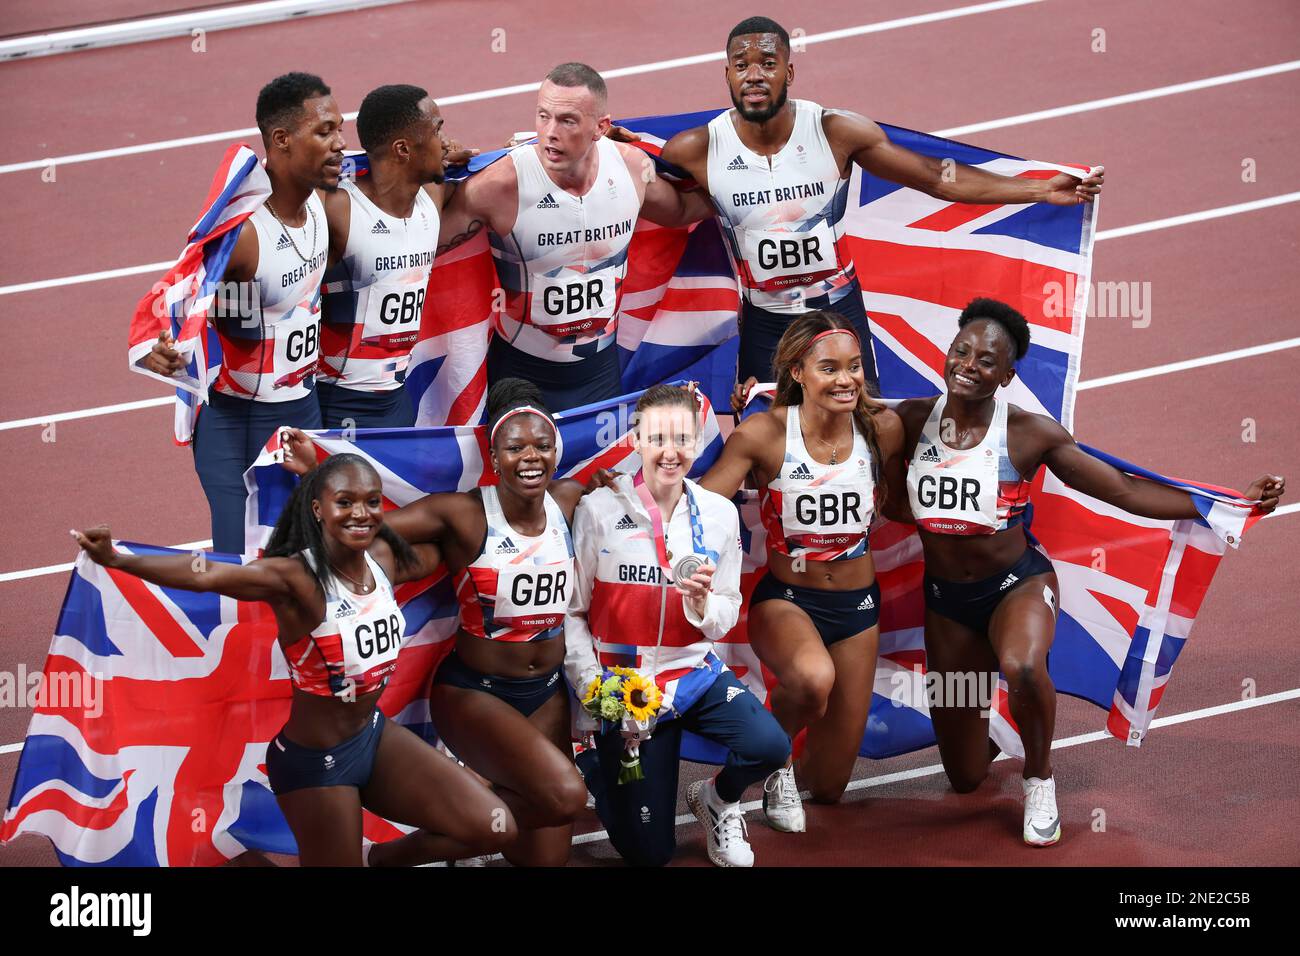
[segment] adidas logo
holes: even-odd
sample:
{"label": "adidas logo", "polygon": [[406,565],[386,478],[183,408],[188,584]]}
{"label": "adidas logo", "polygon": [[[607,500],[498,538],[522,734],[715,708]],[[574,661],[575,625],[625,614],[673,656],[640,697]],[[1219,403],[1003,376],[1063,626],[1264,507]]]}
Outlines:
{"label": "adidas logo", "polygon": [[794,601],[794,594],[791,589],[787,588],[784,592],[784,598],[789,601]]}
{"label": "adidas logo", "polygon": [[514,545],[511,539],[507,535],[495,550],[495,554],[515,554],[519,553],[519,549]]}
{"label": "adidas logo", "polygon": [[739,170],[746,170],[749,168],[738,154],[728,165],[726,168],[730,171]]}
{"label": "adidas logo", "polygon": [[923,462],[938,463],[942,461],[935,445],[931,444],[921,455],[919,460]]}
{"label": "adidas logo", "polygon": [[325,770],[329,771],[333,769],[335,765],[335,759],[332,754],[327,754],[323,759]]}
{"label": "adidas logo", "polygon": [[875,603],[873,595],[868,594],[861,603],[857,606],[857,610],[870,610],[875,608]]}
{"label": "adidas logo", "polygon": [[999,587],[999,590],[1005,590],[1017,582],[1020,579],[1014,574],[1009,574]]}
{"label": "adidas logo", "polygon": [[615,530],[636,530],[637,526],[629,514],[624,514],[623,516],[615,526]]}
{"label": "adidas logo", "polygon": [[559,205],[555,200],[552,195],[548,193],[545,197],[536,204],[536,208],[541,209],[557,209]]}
{"label": "adidas logo", "polygon": [[282,232],[276,246],[276,251],[280,251],[286,249],[291,248],[292,242],[286,233]]}
{"label": "adidas logo", "polygon": [[371,229],[371,234],[390,234],[390,230],[380,218]]}
{"label": "adidas logo", "polygon": [[788,479],[813,480],[815,476],[811,472],[806,463],[800,463],[798,467],[791,471],[787,476]]}
{"label": "adidas logo", "polygon": [[353,616],[358,612],[345,598],[335,611],[335,619],[337,619],[349,616]]}
{"label": "adidas logo", "polygon": [[734,698],[744,693],[742,688],[732,686],[727,688],[726,699],[727,703],[731,702]]}

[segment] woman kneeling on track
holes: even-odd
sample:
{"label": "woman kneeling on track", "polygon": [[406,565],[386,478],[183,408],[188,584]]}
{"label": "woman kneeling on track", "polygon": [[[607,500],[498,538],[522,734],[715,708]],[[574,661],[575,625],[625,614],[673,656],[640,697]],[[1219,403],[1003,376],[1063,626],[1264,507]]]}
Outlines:
{"label": "woman kneeling on track", "polygon": [[[946,395],[903,402],[897,408],[906,432],[906,496],[924,548],[925,642],[929,674],[1005,674],[1011,714],[1018,727],[1025,751],[1023,840],[1034,847],[1055,844],[1061,835],[1050,757],[1056,694],[1046,666],[1057,614],[1059,587],[1051,561],[1028,542],[1023,521],[1031,483],[1040,464],[1075,489],[1133,514],[1158,519],[1196,518],[1198,513],[1188,492],[1129,476],[1078,448],[1073,437],[1054,419],[1015,407],[997,395],[1015,376],[1015,365],[1029,350],[1030,331],[1026,318],[1005,303],[981,297],[972,301],[958,318],[959,331],[948,350],[944,370]],[[996,750],[990,743],[988,721],[980,716],[990,702],[944,700],[932,689],[952,686],[942,679],[932,685],[930,711],[943,766],[956,792],[972,792],[985,777]],[[1271,512],[1285,487],[1282,477],[1263,476],[1245,493]],[[891,502],[904,499],[902,486],[892,486]]]}
{"label": "woman kneeling on track", "polygon": [[[629,666],[662,688],[661,709],[649,737],[630,729],[628,735],[638,740],[644,779],[618,783],[625,732],[616,726],[596,736],[599,772],[587,774],[598,814],[618,852],[633,865],[665,865],[675,850],[675,812],[682,730],[689,730],[728,749],[725,767],[711,780],[694,782],[687,790],[687,803],[705,828],[708,856],[717,866],[752,866],[754,857],[746,838],[740,802],[744,790],[785,763],[790,740],[773,718],[711,649],[735,626],[741,606],[739,516],[733,504],[684,478],[697,452],[700,413],[693,394],[673,385],[648,388],[636,405],[635,446],[643,465],[637,476],[620,475],[582,500],[574,517],[578,577],[566,624],[568,678],[581,694],[606,667]],[[583,711],[579,726],[595,724]]]}
{"label": "woman kneeling on track", "polygon": [[[777,387],[772,410],[748,417],[730,436],[718,461],[702,479],[701,486],[725,496],[733,496],[750,473],[760,489],[762,522],[767,531],[768,570],[749,598],[748,631],[751,646],[779,681],[771,696],[772,711],[792,739],[805,727],[808,731],[796,772],[816,802],[837,802],[847,786],[861,743],[871,701],[878,650],[880,595],[867,536],[876,508],[877,479],[882,469],[901,471],[902,427],[896,415],[866,395],[860,342],[848,321],[833,313],[815,310],[795,318],[781,338],[775,356]],[[764,810],[774,829],[802,833],[806,825],[793,763],[786,764],[765,785]]]}
{"label": "woman kneeling on track", "polygon": [[93,561],[164,587],[218,593],[238,600],[267,602],[274,612],[293,687],[288,722],[267,748],[267,771],[271,787],[296,840],[302,865],[359,865],[363,864],[362,807],[393,821],[420,827],[430,853],[445,858],[495,852],[517,837],[515,822],[503,802],[469,773],[408,730],[387,720],[376,705],[396,665],[405,623],[394,597],[393,584],[424,577],[438,564],[436,547],[414,549],[384,524],[380,477],[363,457],[345,454],[333,457],[298,486],[276,525],[264,557],[241,566],[214,561],[196,567],[190,556],[139,556],[116,553],[107,526],[72,533]]}
{"label": "woman kneeling on track", "polygon": [[[510,807],[520,829],[519,838],[502,851],[516,865],[562,866],[569,857],[572,821],[586,806],[586,789],[571,757],[569,698],[563,678],[564,618],[574,576],[570,520],[584,486],[572,480],[552,481],[560,456],[559,434],[536,386],[517,378],[498,381],[488,395],[490,455],[499,483],[466,493],[434,493],[386,514],[387,524],[408,541],[437,543],[455,580],[460,613],[454,648],[435,674],[429,702],[434,725],[450,750],[470,768],[487,779]],[[372,848],[371,862],[411,864],[437,858],[426,834],[416,833]],[[293,471],[313,465],[315,452],[304,434],[292,432]]]}

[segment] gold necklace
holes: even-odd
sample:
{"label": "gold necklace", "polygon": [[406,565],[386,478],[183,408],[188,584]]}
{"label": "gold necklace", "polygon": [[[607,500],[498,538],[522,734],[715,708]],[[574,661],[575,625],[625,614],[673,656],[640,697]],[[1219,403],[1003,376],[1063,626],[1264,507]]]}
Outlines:
{"label": "gold necklace", "polygon": [[358,581],[340,570],[330,562],[331,569],[337,574],[341,576],[354,585],[359,588],[361,593],[368,593],[372,586]]}
{"label": "gold necklace", "polygon": [[[817,440],[831,449],[831,456],[829,464],[834,465],[838,464],[837,453],[838,455],[838,440],[834,445],[819,436],[811,435]],[[803,423],[801,409],[799,415],[799,421],[802,434],[806,435],[809,434]]]}
{"label": "gold necklace", "polygon": [[304,256],[299,249],[290,229],[276,212],[268,199],[265,203],[266,207],[276,221],[281,225],[295,252],[303,263],[307,263],[315,256],[317,237],[317,222],[314,210],[309,201],[306,205],[312,224],[312,234],[311,257]]}

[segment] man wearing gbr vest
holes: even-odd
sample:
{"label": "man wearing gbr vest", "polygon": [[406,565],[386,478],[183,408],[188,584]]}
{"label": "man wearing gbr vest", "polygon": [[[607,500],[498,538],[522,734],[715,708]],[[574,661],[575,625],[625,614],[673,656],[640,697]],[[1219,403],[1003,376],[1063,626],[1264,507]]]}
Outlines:
{"label": "man wearing gbr vest", "polygon": [[855,112],[827,109],[810,101],[786,99],[795,74],[787,31],[767,17],[750,17],[736,26],[728,37],[726,76],[734,107],[703,126],[680,132],[665,145],[661,158],[687,171],[713,197],[739,280],[742,302],[737,382],[771,380],[773,352],[791,317],[812,310],[833,310],[852,321],[862,342],[868,391],[879,394],[862,295],[841,227],[853,163],[878,176],[950,202],[989,204],[1049,203],[1067,205],[1091,201],[1101,188],[1103,167],[1081,180],[1063,173],[1049,180],[1017,179],[958,164],[950,170],[941,162],[892,144],[877,124]]}
{"label": "man wearing gbr vest", "polygon": [[[195,466],[210,507],[214,550],[238,554],[244,550],[245,472],[277,426],[288,425],[306,429],[322,427],[314,380],[320,345],[320,287],[329,249],[329,232],[318,188],[338,186],[344,157],[343,118],[329,89],[317,75],[290,72],[271,81],[259,93],[255,114],[266,154],[265,169],[272,193],[241,227],[222,280],[231,287],[216,297],[211,321],[221,344],[222,364],[196,424],[193,439]],[[146,354],[129,356],[132,362],[157,375],[172,376],[184,370],[187,361],[174,347],[170,331],[164,331]]]}
{"label": "man wearing gbr vest", "polygon": [[461,184],[444,208],[440,254],[487,230],[504,298],[487,356],[489,383],[516,376],[537,384],[549,409],[559,411],[617,396],[623,392],[615,340],[618,311],[632,233],[640,215],[660,225],[680,227],[714,214],[702,192],[679,193],[656,175],[652,161],[639,148],[605,138],[610,126],[606,85],[598,73],[582,63],[567,63],[552,69],[538,92],[537,142],[516,146],[508,155]]}

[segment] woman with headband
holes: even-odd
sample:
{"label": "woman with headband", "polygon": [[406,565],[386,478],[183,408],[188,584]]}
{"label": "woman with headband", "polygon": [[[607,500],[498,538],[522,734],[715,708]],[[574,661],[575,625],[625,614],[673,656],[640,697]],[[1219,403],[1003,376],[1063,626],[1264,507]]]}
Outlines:
{"label": "woman with headband", "polygon": [[[646,389],[636,405],[635,446],[643,464],[636,476],[620,475],[582,500],[573,519],[577,546],[577,580],[566,623],[566,673],[576,690],[591,688],[607,667],[627,666],[659,687],[663,698],[652,729],[610,729],[596,737],[599,772],[587,774],[598,814],[618,852],[632,865],[666,865],[675,851],[675,812],[682,730],[688,730],[727,748],[726,766],[712,779],[694,782],[687,790],[687,803],[705,828],[708,856],[719,867],[749,867],[754,863],[739,802],[746,788],[781,767],[789,753],[789,738],[759,701],[720,660],[711,647],[735,626],[741,606],[739,516],[733,504],[685,478],[699,444],[699,411],[694,394],[675,386],[659,385]],[[626,735],[638,741],[643,778],[619,782]]]}
{"label": "woman with headband", "polygon": [[[760,491],[761,517],[767,536],[768,571],[751,593],[747,633],[757,655],[778,680],[770,699],[772,712],[792,739],[806,727],[807,734],[796,772],[816,802],[838,802],[847,785],[860,747],[870,706],[878,650],[880,595],[868,542],[882,472],[901,469],[902,428],[898,416],[867,396],[861,343],[849,322],[833,312],[812,311],[795,318],[780,340],[774,357],[777,387],[772,410],[748,417],[730,436],[719,459],[701,481],[702,487],[731,498],[751,473]],[[764,811],[773,828],[799,833],[807,828],[793,762],[786,763],[765,784]]]}
{"label": "woman with headband", "polygon": [[[460,613],[454,648],[436,672],[430,696],[431,716],[440,736],[462,762],[489,781],[514,814],[520,831],[518,840],[502,852],[515,865],[558,866],[569,858],[572,819],[586,806],[586,788],[571,758],[569,699],[562,672],[565,653],[563,620],[575,579],[570,521],[584,486],[572,480],[552,481],[561,453],[559,433],[535,386],[521,379],[503,379],[491,388],[488,399],[490,457],[499,483],[464,493],[434,493],[384,515],[388,525],[409,542],[436,542],[455,581]],[[418,832],[371,849],[371,865],[416,863],[432,859],[425,836]],[[297,472],[311,467],[314,450],[304,434],[292,432],[291,448]]]}
{"label": "woman with headband", "polygon": [[[1053,419],[1015,407],[997,395],[1015,376],[1015,364],[1028,353],[1031,332],[1025,317],[1004,302],[978,297],[961,314],[944,365],[946,395],[902,402],[897,409],[906,432],[906,490],[901,475],[892,474],[890,502],[908,501],[924,549],[927,667],[930,674],[1005,674],[1010,708],[1025,750],[1023,840],[1032,847],[1053,845],[1061,834],[1050,755],[1055,713],[1055,689],[1048,674],[1047,657],[1054,635],[1059,589],[1051,561],[1028,541],[1024,521],[1031,482],[1041,464],[1075,489],[1133,514],[1158,519],[1198,518],[1191,496],[1181,489],[1129,476],[1079,448],[1071,434]],[[930,701],[930,712],[944,769],[955,791],[969,793],[984,779],[995,751],[990,745],[986,701]],[[1273,511],[1284,488],[1284,478],[1265,475],[1253,483],[1245,495],[1260,501],[1263,512]],[[937,679],[938,688],[953,685]]]}

